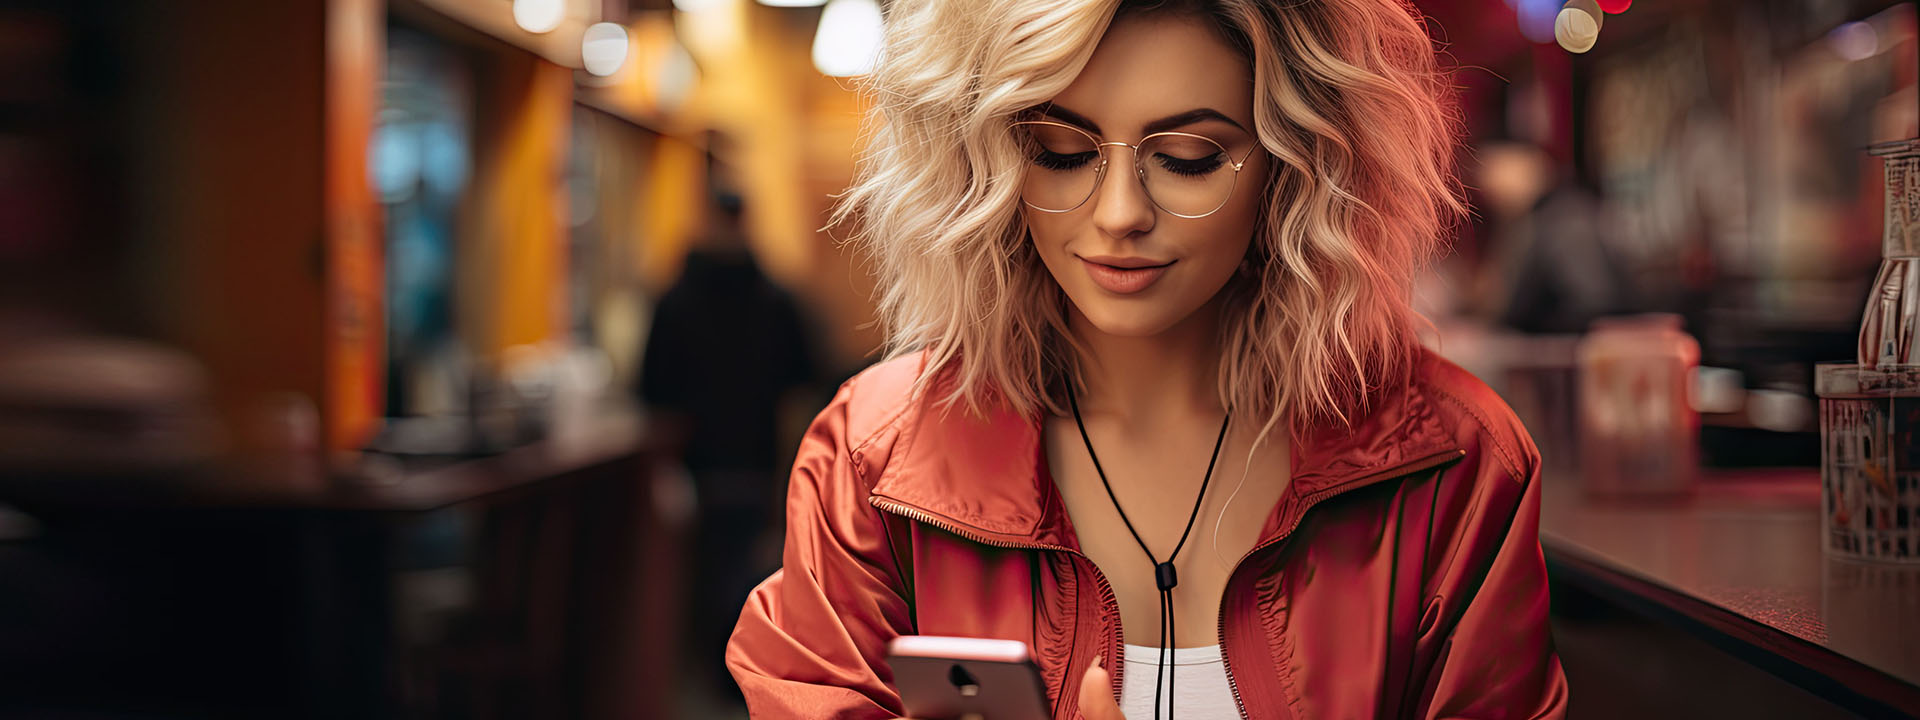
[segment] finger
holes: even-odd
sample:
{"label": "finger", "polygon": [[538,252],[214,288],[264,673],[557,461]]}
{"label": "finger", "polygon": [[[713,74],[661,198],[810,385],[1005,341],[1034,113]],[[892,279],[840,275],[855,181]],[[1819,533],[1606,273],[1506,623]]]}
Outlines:
{"label": "finger", "polygon": [[1080,688],[1079,697],[1080,713],[1087,720],[1126,720],[1111,693],[1111,675],[1102,665],[1103,658],[1097,658],[1085,673]]}

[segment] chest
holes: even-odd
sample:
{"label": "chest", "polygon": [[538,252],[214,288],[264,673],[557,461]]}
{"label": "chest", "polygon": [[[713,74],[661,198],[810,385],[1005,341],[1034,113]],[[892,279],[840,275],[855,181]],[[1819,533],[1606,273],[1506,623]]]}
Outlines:
{"label": "chest", "polygon": [[[1099,469],[1069,419],[1065,428],[1048,427],[1045,436],[1048,467],[1082,550],[1110,583],[1118,604],[1126,643],[1158,647],[1165,618],[1171,620],[1174,647],[1201,647],[1216,644],[1220,598],[1234,566],[1254,546],[1269,515],[1288,487],[1286,447],[1254,447],[1251,439],[1230,434],[1207,475],[1212,437],[1159,443],[1095,440]],[[1171,617],[1163,616],[1154,563],[1171,559],[1178,579],[1171,595]]]}

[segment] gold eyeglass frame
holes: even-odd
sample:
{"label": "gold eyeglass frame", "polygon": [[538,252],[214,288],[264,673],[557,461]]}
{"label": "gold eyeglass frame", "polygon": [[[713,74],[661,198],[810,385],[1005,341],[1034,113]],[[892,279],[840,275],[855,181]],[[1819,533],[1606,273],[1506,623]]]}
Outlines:
{"label": "gold eyeglass frame", "polygon": [[[1104,149],[1110,146],[1126,147],[1133,151],[1135,173],[1141,184],[1143,193],[1156,208],[1173,216],[1188,219],[1198,219],[1214,214],[1230,202],[1241,170],[1260,145],[1256,142],[1238,162],[1234,160],[1223,144],[1207,136],[1177,131],[1165,131],[1147,135],[1134,144],[1117,141],[1106,141],[1080,127],[1065,123],[1043,120],[1026,120],[1012,122],[1009,127],[1017,132],[1022,126],[1050,126],[1071,130],[1090,140],[1100,157],[1100,164],[1096,167],[1094,181],[1086,196],[1072,207],[1057,210],[1040,207],[1026,200],[1023,192],[1022,203],[1037,211],[1053,214],[1069,213],[1079,209],[1098,192],[1103,182],[1109,155]],[[1227,192],[1215,208],[1199,214],[1184,214],[1168,209],[1155,198],[1147,184],[1146,171],[1139,149],[1151,140],[1164,136],[1192,138],[1204,141],[1219,149],[1234,173]]]}

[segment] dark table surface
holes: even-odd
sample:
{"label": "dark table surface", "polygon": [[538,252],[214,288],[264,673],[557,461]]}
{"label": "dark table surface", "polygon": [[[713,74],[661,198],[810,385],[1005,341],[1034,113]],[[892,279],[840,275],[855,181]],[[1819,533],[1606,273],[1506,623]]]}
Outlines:
{"label": "dark table surface", "polygon": [[1814,467],[1705,472],[1694,495],[1680,499],[1627,501],[1593,498],[1581,491],[1577,477],[1547,478],[1542,489],[1541,538],[1556,581],[1580,583],[1649,614],[1704,634],[1723,648],[1845,706],[1872,715],[1920,712],[1920,566],[1863,563],[1829,556],[1821,548],[1820,474]]}

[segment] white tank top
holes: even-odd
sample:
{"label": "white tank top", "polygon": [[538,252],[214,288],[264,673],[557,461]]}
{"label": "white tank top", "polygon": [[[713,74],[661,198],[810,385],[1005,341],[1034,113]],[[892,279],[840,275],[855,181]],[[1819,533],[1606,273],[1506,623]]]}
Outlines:
{"label": "white tank top", "polygon": [[[1178,709],[1178,720],[1229,720],[1240,717],[1222,658],[1220,645],[1173,649],[1167,666],[1177,680],[1171,689],[1175,694],[1169,695],[1165,679],[1161,681],[1161,718],[1167,717],[1169,705]],[[1159,668],[1160,648],[1128,644],[1124,648],[1124,669],[1121,708],[1128,720],[1150,720],[1154,719],[1155,675]]]}

